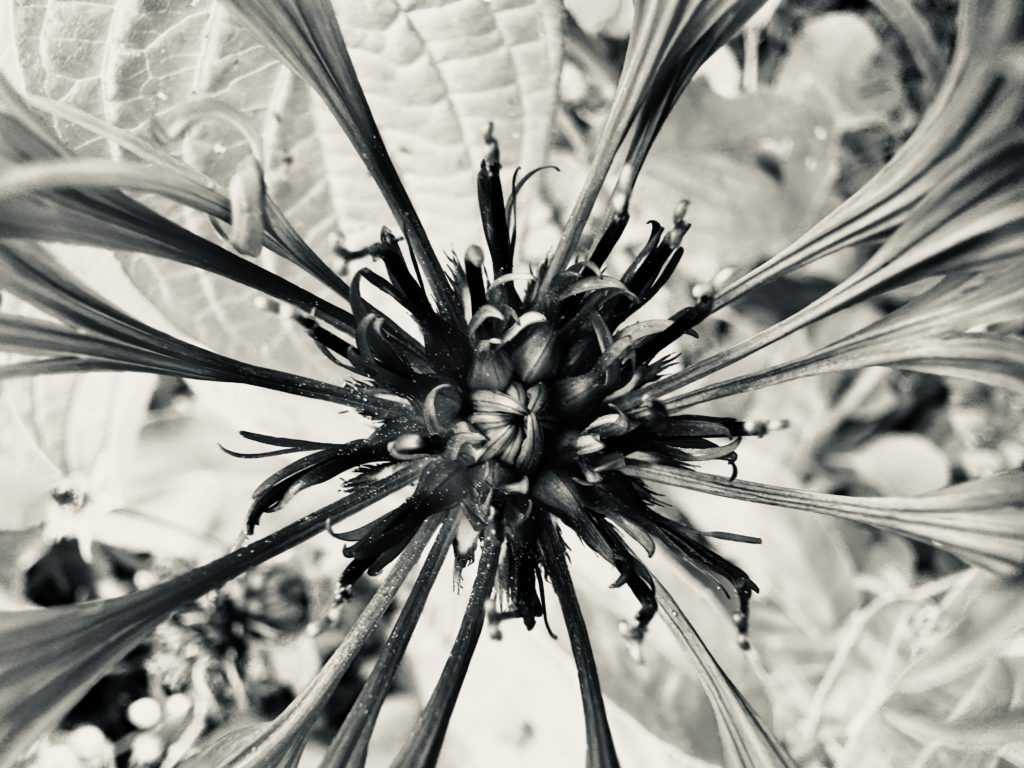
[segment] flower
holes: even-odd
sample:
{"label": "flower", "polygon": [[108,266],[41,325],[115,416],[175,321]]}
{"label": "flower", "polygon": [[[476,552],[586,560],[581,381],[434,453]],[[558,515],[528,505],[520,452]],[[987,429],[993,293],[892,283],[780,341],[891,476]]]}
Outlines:
{"label": "flower", "polygon": [[[119,600],[7,615],[0,633],[0,765],[9,765],[95,681],[167,613],[319,531],[405,489],[412,492],[370,523],[339,534],[350,561],[339,579],[340,602],[361,578],[391,569],[370,604],[314,680],[275,721],[214,742],[192,759],[194,765],[277,766],[297,759],[322,704],[421,557],[427,551],[390,638],[356,704],[328,750],[323,766],[362,765],[376,716],[450,547],[458,570],[477,562],[461,626],[438,682],[395,765],[434,765],[470,660],[485,624],[513,618],[531,628],[548,614],[547,583],[562,610],[579,676],[586,723],[588,766],[618,766],[591,645],[570,573],[564,534],[569,531],[612,566],[639,606],[622,630],[628,641],[640,644],[652,619],[661,617],[692,655],[717,716],[730,765],[790,765],[792,760],[727,677],[642,557],[658,546],[732,595],[742,644],[754,581],[710,545],[712,538],[758,543],[740,532],[696,531],[659,510],[658,483],[852,519],[918,539],[1009,577],[1024,569],[1022,472],[1000,475],[915,498],[853,498],[756,484],[736,478],[739,443],[785,425],[696,413],[691,406],[796,377],[875,364],[936,372],[1022,389],[1024,351],[1019,338],[975,329],[1007,318],[1020,298],[1019,281],[1010,279],[1024,247],[1024,139],[1020,127],[1020,10],[997,0],[964,3],[958,53],[941,94],[908,144],[874,180],[790,248],[718,294],[707,290],[664,321],[628,321],[664,287],[682,258],[688,221],[682,204],[667,229],[659,224],[624,273],[612,275],[605,265],[626,225],[631,190],[662,122],[701,63],[739,30],[761,4],[753,0],[639,1],[625,67],[600,147],[561,239],[535,275],[516,271],[516,200],[526,176],[505,193],[497,138],[489,134],[476,185],[487,250],[472,247],[461,260],[439,258],[388,154],[347,51],[333,7],[327,0],[226,3],[292,70],[315,88],[356,149],[402,229],[402,238],[384,228],[378,241],[359,253],[382,261],[384,274],[365,267],[343,282],[305,242],[265,194],[258,152],[241,164],[226,191],[149,142],[62,107],[61,116],[123,147],[144,162],[99,161],[72,156],[19,94],[0,79],[0,272],[3,289],[48,316],[0,315],[0,348],[20,356],[0,368],[2,378],[103,370],[138,371],[256,386],[344,405],[374,424],[370,436],[335,444],[243,432],[271,449],[245,456],[300,455],[257,487],[247,521],[249,533],[298,493],[344,475],[347,495],[309,516],[187,575]],[[147,325],[98,295],[34,241],[75,243],[144,253],[209,271],[260,291],[306,332],[310,350],[337,366],[337,379],[325,381],[236,361]],[[672,373],[671,348],[719,308],[776,276],[851,244],[878,241],[879,247],[860,269],[819,300],[736,347]],[[704,378],[780,337],[895,285],[937,277],[916,299],[883,319],[805,358],[724,382],[705,384]],[[213,217],[225,243],[206,240],[135,199],[144,192]],[[264,247],[294,265],[336,297],[330,301],[251,260]],[[625,160],[606,215],[592,216],[614,159],[625,145]],[[185,119],[241,121],[229,110],[204,102]],[[581,238],[588,225],[600,230],[590,246]],[[701,469],[726,464],[728,476]],[[75,684],[56,692],[64,673]]]}

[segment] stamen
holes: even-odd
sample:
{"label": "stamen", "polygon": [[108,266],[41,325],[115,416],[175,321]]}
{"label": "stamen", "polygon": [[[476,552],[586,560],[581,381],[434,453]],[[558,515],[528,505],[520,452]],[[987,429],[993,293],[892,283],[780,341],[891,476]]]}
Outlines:
{"label": "stamen", "polygon": [[471,311],[475,313],[487,303],[487,290],[485,286],[482,266],[483,268],[484,255],[482,249],[475,245],[471,245],[467,250],[464,257],[464,267],[469,290]]}
{"label": "stamen", "polygon": [[[505,211],[505,204],[500,177],[500,155],[497,141],[493,135],[493,123],[489,123],[484,136],[488,149],[487,155],[482,162],[478,177],[478,199],[486,241],[491,254],[495,277],[500,278],[511,272],[513,259],[511,241]],[[501,284],[497,281],[491,285],[490,290]]]}

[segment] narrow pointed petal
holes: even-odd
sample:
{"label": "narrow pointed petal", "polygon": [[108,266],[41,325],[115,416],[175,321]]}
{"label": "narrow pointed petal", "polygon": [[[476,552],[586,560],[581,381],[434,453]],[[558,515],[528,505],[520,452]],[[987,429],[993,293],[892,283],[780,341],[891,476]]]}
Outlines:
{"label": "narrow pointed petal", "polygon": [[94,293],[63,267],[43,247],[27,242],[0,242],[0,287],[44,312],[64,322],[67,326],[0,313],[0,344],[5,350],[31,356],[56,355],[66,362],[51,362],[41,368],[24,365],[5,366],[0,372],[3,377],[23,376],[80,369],[145,371],[196,379],[244,383],[351,405],[359,405],[352,393],[341,387],[288,373],[246,364],[206,350],[173,337],[127,315]]}
{"label": "narrow pointed petal", "polygon": [[[115,190],[134,183],[128,176],[143,171],[104,161],[58,160],[51,163],[33,163],[8,170],[0,187],[0,238],[74,243],[121,251],[138,252],[174,261],[222,276],[318,316],[343,330],[350,328],[351,314],[285,279],[198,236]],[[149,185],[157,188],[158,177],[155,171]]]}
{"label": "narrow pointed petal", "polygon": [[660,616],[682,645],[691,654],[705,691],[714,710],[722,742],[726,768],[795,768],[795,764],[784,748],[761,721],[750,705],[728,678],[671,595],[657,579],[652,577]]}
{"label": "narrow pointed petal", "polygon": [[[194,207],[225,222],[230,222],[230,204],[226,192],[217,182],[184,163],[162,147],[144,137],[116,127],[71,105],[42,97],[29,97],[26,98],[31,106],[83,128],[99,137],[107,139],[145,163],[145,171],[170,172],[177,183],[170,186],[170,198]],[[347,286],[316,254],[297,232],[272,199],[266,198],[266,247],[300,267],[343,296],[347,296]],[[184,188],[194,193],[186,198],[181,195]]]}
{"label": "narrow pointed petal", "polygon": [[[5,168],[0,187],[0,237],[66,241],[122,250],[142,252],[196,266],[241,283],[309,311],[317,307],[324,318],[346,328],[352,319],[346,312],[245,259],[241,259],[181,227],[118,191],[122,188],[153,192],[230,221],[230,204],[216,185],[193,172],[183,171],[180,162],[158,162],[156,166],[74,158],[6,80],[0,74],[0,127],[6,135],[0,146],[0,167]],[[284,256],[345,295],[345,285],[309,250],[273,205],[268,218],[271,234],[267,242]],[[145,152],[146,144],[137,138],[130,146]]]}
{"label": "narrow pointed petal", "polygon": [[[273,722],[237,742],[228,754],[220,743],[214,743],[185,763],[183,768],[204,768],[215,764],[219,768],[277,768],[285,762],[289,755],[301,751],[327,699],[333,692],[372,632],[393,602],[398,591],[442,521],[435,517],[425,522],[400,556],[384,581],[347,632],[344,639],[310,683]],[[450,519],[440,538],[446,540],[455,527]],[[216,764],[211,759],[211,753],[216,754]]]}
{"label": "narrow pointed petal", "polygon": [[579,678],[586,724],[587,742],[586,768],[617,768],[619,764],[607,718],[596,665],[585,624],[566,561],[565,548],[552,523],[548,520],[541,542],[546,568],[562,609]]}
{"label": "narrow pointed petal", "polygon": [[0,73],[0,168],[29,160],[48,160],[70,155],[69,151],[58,141],[41,118],[31,110],[11,83],[4,75]]}
{"label": "narrow pointed petal", "polygon": [[432,247],[387,151],[360,84],[341,32],[333,5],[329,0],[261,0],[255,1],[226,0],[239,19],[273,50],[284,63],[316,89],[357,151],[387,202],[395,218],[407,232],[416,259],[444,315],[451,319],[460,317],[457,298]]}
{"label": "narrow pointed petal", "polygon": [[655,483],[662,483],[727,497],[802,510],[858,522],[912,538],[947,551],[961,559],[1008,577],[1024,574],[1024,469],[955,485],[930,494],[912,497],[850,497],[791,489],[726,478],[685,469],[634,464],[621,470],[626,474]]}
{"label": "narrow pointed petal", "polygon": [[494,586],[501,544],[492,529],[482,537],[477,573],[456,639],[437,685],[425,706],[413,730],[393,764],[393,768],[432,768],[436,763],[454,706],[484,624],[484,602],[490,595]]}
{"label": "narrow pointed petal", "polygon": [[1024,394],[1024,340],[1017,337],[978,333],[964,333],[917,339],[886,338],[834,346],[792,362],[769,368],[752,375],[730,380],[663,401],[669,414],[682,413],[694,405],[804,377],[842,371],[860,370],[872,366],[881,366],[970,380]]}
{"label": "narrow pointed petal", "polygon": [[766,0],[639,0],[635,4],[634,18],[623,69],[609,113],[597,143],[598,150],[560,241],[546,268],[541,291],[570,262],[617,153],[631,128],[636,127],[617,194],[621,199],[613,201],[614,213],[620,221],[628,208],[628,198],[640,169],[657,134],[676,101],[701,65],[716,50],[734,36]]}
{"label": "narrow pointed petal", "polygon": [[1007,267],[980,273],[958,273],[947,276],[939,284],[880,320],[820,350],[793,361],[770,367],[751,374],[664,398],[662,402],[670,413],[682,413],[693,405],[807,376],[878,365],[968,379],[1017,391],[1024,389],[1024,343],[1018,337],[964,332],[982,326],[1011,322],[1019,317],[1024,298],[1024,286],[1017,278],[1019,266],[1010,263]]}
{"label": "narrow pointed petal", "polygon": [[759,285],[840,249],[888,236],[907,220],[913,207],[951,172],[968,162],[976,152],[1019,131],[1024,110],[1024,89],[1012,63],[1024,46],[1020,4],[998,0],[979,0],[959,4],[957,43],[953,59],[940,90],[914,132],[889,163],[861,189],[784,251],[739,278],[716,299],[716,308],[726,305]]}
{"label": "narrow pointed petal", "polygon": [[323,530],[324,522],[349,516],[404,487],[415,477],[417,468],[408,467],[375,486],[365,488],[239,550],[153,588],[124,597],[55,608],[0,613],[0,768],[11,768],[36,739],[53,727],[78,699],[175,608],[218,587],[243,572],[287,550]]}
{"label": "narrow pointed petal", "polygon": [[1024,193],[1019,180],[1024,176],[1024,135],[979,148],[957,168],[948,169],[944,178],[936,181],[905,222],[865,264],[823,296],[779,322],[732,347],[696,363],[680,373],[662,379],[623,398],[619,407],[635,406],[644,398],[663,396],[739,360],[812,323],[891,288],[931,276],[976,272],[989,278],[1006,275],[1006,269],[1019,269],[1020,255],[1024,250]]}
{"label": "narrow pointed petal", "polygon": [[458,515],[452,513],[446,526],[438,536],[426,559],[413,588],[369,678],[357,698],[344,722],[332,741],[320,764],[320,768],[362,768],[366,760],[368,744],[383,702],[391,687],[398,668],[429,595],[444,562],[445,556],[453,541],[458,523]]}

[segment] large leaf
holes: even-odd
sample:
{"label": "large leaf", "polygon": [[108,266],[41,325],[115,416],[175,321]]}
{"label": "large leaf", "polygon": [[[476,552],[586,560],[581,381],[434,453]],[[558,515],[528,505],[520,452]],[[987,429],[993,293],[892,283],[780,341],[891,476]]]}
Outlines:
{"label": "large leaf", "polygon": [[[167,119],[175,108],[195,98],[211,97],[241,110],[261,137],[268,190],[318,252],[325,253],[331,231],[341,229],[350,248],[368,243],[390,219],[359,160],[318,99],[213,0],[178,3],[112,2],[108,3],[8,0],[14,4],[14,22],[28,90],[75,105],[126,129],[143,130],[152,118]],[[553,109],[560,52],[560,12],[553,0],[480,1],[447,5],[417,1],[340,0],[335,7],[386,142],[437,247],[461,250],[481,237],[473,174],[484,149],[483,130],[493,120],[506,166],[540,164],[544,156]],[[184,267],[145,259],[130,259],[126,265],[134,281],[179,328],[221,352],[311,375],[337,375],[318,356],[295,323],[255,307],[251,291]],[[187,137],[181,149],[184,158],[223,183],[249,149],[236,131],[218,124],[204,126]],[[72,126],[61,125],[63,135],[74,147],[102,154],[108,149]]]}

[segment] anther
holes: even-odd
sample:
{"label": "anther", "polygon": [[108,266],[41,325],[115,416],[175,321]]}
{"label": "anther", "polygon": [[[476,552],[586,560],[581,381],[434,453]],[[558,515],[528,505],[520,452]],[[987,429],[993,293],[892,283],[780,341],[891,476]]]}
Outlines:
{"label": "anther", "polygon": [[484,133],[484,140],[487,146],[487,152],[485,156],[485,162],[490,166],[496,166],[500,165],[500,153],[498,143],[494,135],[494,123],[489,121]]}
{"label": "anther", "polygon": [[596,435],[585,433],[576,438],[575,445],[577,455],[584,456],[601,452],[605,449],[605,445]]}
{"label": "anther", "polygon": [[500,490],[506,493],[512,493],[525,495],[529,493],[530,487],[530,482],[528,477],[525,475],[513,483],[506,484],[499,487]]}
{"label": "anther", "polygon": [[789,424],[788,420],[780,419],[774,419],[769,421],[753,420],[743,421],[742,428],[744,435],[761,437],[770,432],[776,431],[787,428]]}

